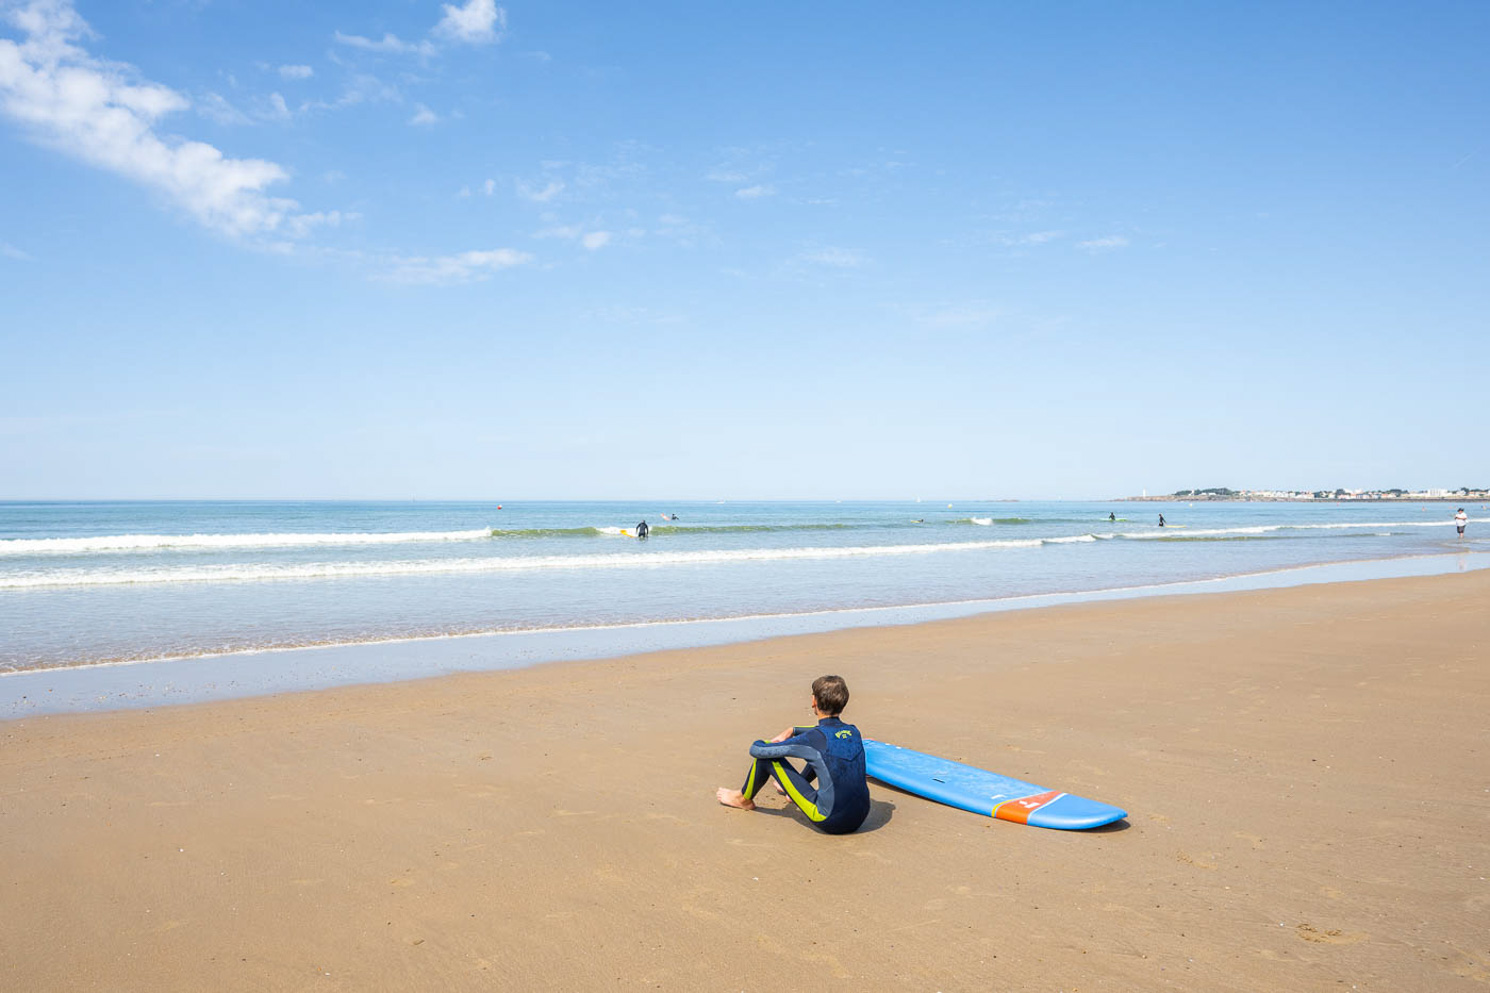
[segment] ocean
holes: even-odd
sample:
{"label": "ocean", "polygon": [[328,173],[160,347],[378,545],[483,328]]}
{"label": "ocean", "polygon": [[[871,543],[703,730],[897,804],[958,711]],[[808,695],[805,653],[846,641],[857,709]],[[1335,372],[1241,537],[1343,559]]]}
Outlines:
{"label": "ocean", "polygon": [[[533,631],[608,631],[654,623],[822,615],[876,608],[989,603],[1042,594],[1081,594],[1279,572],[1313,564],[1490,552],[1490,513],[1474,504],[1467,540],[1455,536],[1452,503],[869,502],[647,502],[0,502],[0,672],[206,658],[283,649]],[[623,533],[644,519],[652,528],[645,542]]]}

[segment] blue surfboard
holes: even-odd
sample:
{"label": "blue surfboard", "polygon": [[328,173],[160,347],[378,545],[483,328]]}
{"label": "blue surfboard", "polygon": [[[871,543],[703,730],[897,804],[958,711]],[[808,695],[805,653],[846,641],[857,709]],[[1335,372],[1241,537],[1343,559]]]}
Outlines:
{"label": "blue surfboard", "polygon": [[968,765],[866,738],[864,744],[868,776],[891,786],[957,808],[1011,822],[1064,830],[1083,830],[1112,823],[1125,817],[1126,811],[1104,803],[1020,781]]}

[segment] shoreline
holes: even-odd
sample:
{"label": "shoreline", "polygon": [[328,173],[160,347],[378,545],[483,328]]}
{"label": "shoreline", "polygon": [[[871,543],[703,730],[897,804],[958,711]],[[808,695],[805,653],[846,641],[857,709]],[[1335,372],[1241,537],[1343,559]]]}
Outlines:
{"label": "shoreline", "polygon": [[[159,708],[32,717],[1,723],[0,966],[22,989],[151,991],[381,988],[686,990],[800,988],[803,978],[832,989],[1179,989],[1199,991],[1482,990],[1490,975],[1483,923],[1490,901],[1490,783],[1486,779],[1490,571],[1081,603],[581,662]],[[1092,833],[1049,831],[973,816],[872,783],[873,814],[857,835],[825,837],[770,790],[754,814],[719,807],[712,791],[744,774],[749,740],[801,715],[806,684],[825,671],[845,675],[854,694],[846,715],[868,735],[1124,807],[1127,821]]]}
{"label": "shoreline", "polygon": [[[914,625],[953,618],[1078,603],[1199,594],[1441,574],[1490,568],[1490,553],[1466,551],[1440,554],[1313,564],[1203,579],[1069,592],[1028,594],[975,600],[821,610],[798,613],[637,622],[633,624],[460,633],[62,665],[0,672],[0,720],[32,714],[155,707],[371,683],[392,683],[460,672],[498,671],[537,665],[618,657],[866,627]],[[155,684],[109,678],[108,670],[150,667],[163,677]],[[489,651],[463,655],[455,642],[481,642]],[[439,658],[424,661],[412,657],[423,646]],[[271,658],[270,665],[256,667],[253,660]],[[368,655],[361,666],[349,655]],[[23,694],[10,681],[27,684]]]}
{"label": "shoreline", "polygon": [[[651,652],[704,647],[858,628],[911,625],[962,617],[1080,603],[1201,594],[1450,573],[1490,568],[1490,553],[1466,550],[1439,554],[1312,564],[1196,580],[1076,591],[921,604],[847,608],[796,613],[638,622],[629,624],[475,632],[85,663],[0,671],[0,722],[30,715],[156,707],[370,683],[393,683],[459,672],[499,671],[538,665],[631,656]],[[149,677],[133,678],[134,670],[148,671]]]}

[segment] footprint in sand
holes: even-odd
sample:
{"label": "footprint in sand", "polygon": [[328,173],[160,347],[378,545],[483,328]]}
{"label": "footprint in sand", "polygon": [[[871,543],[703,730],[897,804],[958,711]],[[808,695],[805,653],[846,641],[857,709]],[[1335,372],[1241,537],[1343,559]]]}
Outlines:
{"label": "footprint in sand", "polygon": [[1344,945],[1356,944],[1366,940],[1367,934],[1359,932],[1345,932],[1339,929],[1319,929],[1308,923],[1300,923],[1296,928],[1296,934],[1300,939],[1313,943]]}
{"label": "footprint in sand", "polygon": [[1217,870],[1218,867],[1216,863],[1195,858],[1184,852],[1178,852],[1175,857],[1177,861],[1203,869],[1213,871]]}

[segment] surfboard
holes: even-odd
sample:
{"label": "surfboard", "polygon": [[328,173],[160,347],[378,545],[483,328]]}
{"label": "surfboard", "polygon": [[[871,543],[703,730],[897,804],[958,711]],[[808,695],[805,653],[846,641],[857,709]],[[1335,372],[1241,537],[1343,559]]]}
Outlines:
{"label": "surfboard", "polygon": [[1011,822],[1061,830],[1082,830],[1109,824],[1126,817],[1126,811],[1104,803],[1010,778],[965,764],[866,738],[864,744],[868,776],[888,785],[957,808]]}

